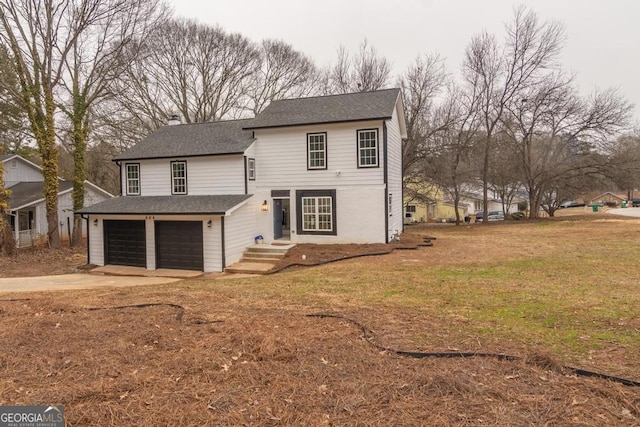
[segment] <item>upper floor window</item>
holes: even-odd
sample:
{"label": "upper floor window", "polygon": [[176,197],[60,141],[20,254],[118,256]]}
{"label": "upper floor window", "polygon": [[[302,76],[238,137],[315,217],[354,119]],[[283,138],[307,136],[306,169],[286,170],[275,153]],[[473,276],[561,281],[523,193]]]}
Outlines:
{"label": "upper floor window", "polygon": [[256,180],[256,172],[255,159],[249,157],[248,162],[248,179],[252,181]]}
{"label": "upper floor window", "polygon": [[125,165],[126,175],[126,195],[140,195],[140,165],[129,163]]}
{"label": "upper floor window", "polygon": [[307,147],[308,169],[327,169],[327,133],[309,133],[307,136]]}
{"label": "upper floor window", "polygon": [[357,130],[358,148],[358,167],[362,168],[365,167],[378,167],[378,130],[376,129]]}
{"label": "upper floor window", "polygon": [[407,205],[406,208],[406,212],[409,213],[416,213],[417,209],[416,205]]}
{"label": "upper floor window", "polygon": [[171,166],[172,194],[176,195],[183,194],[187,194],[187,178],[186,161],[175,161],[171,162]]}

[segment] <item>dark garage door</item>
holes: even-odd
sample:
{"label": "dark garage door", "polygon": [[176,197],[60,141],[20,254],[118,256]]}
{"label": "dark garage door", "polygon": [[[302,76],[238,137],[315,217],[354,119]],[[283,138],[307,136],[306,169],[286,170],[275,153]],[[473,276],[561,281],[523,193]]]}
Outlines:
{"label": "dark garage door", "polygon": [[105,255],[106,264],[134,266],[146,267],[146,248],[145,225],[145,221],[127,220],[104,220]]}
{"label": "dark garage door", "polygon": [[157,221],[155,230],[156,234],[156,252],[157,268],[166,268],[196,270],[200,271],[204,270],[203,254],[203,229],[202,222],[196,221]]}

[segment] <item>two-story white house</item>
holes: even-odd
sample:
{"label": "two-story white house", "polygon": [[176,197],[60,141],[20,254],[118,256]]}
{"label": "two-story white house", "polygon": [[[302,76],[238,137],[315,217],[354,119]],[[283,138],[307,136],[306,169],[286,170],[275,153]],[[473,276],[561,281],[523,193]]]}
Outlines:
{"label": "two-story white house", "polygon": [[[44,196],[42,168],[17,154],[2,154],[0,160],[3,164],[5,187],[12,191],[9,201],[11,230],[14,234],[18,247],[25,247],[45,240],[48,233],[48,228]],[[73,183],[67,180],[59,179],[58,208],[59,232],[62,240],[68,240],[73,227],[73,202],[72,197]],[[105,190],[85,180],[85,206],[100,202],[113,196]],[[86,225],[83,225],[83,233],[86,237]]]}
{"label": "two-story white house", "polygon": [[254,119],[195,124],[168,125],[159,129],[115,159],[121,170],[122,196],[83,209],[79,212],[89,217],[89,260],[96,265],[114,264],[140,266],[148,269],[175,268],[217,272],[238,261],[257,236],[262,236],[266,242],[283,241],[294,243],[368,243],[389,242],[402,232],[402,141],[406,136],[404,113],[400,89],[274,101]]}

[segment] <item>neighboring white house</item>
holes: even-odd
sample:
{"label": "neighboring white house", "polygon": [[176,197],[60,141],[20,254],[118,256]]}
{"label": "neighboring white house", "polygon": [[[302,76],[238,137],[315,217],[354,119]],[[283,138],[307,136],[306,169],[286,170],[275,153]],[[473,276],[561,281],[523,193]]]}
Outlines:
{"label": "neighboring white house", "polygon": [[[467,184],[462,193],[459,202],[461,206],[466,206],[470,214],[483,211],[483,192],[482,183],[476,184]],[[510,214],[518,211],[518,203],[523,201],[528,202],[528,194],[523,190],[518,190],[512,197],[509,207],[505,213],[506,214]],[[499,195],[491,189],[488,189],[488,211],[503,211],[503,202]]]}
{"label": "neighboring white house", "polygon": [[242,254],[259,234],[266,242],[283,241],[294,243],[360,243],[389,242],[402,232],[402,140],[407,136],[400,89],[379,91],[275,101],[254,119],[164,126],[115,159],[121,169],[122,196],[83,209],[79,212],[89,216],[90,262],[97,265],[114,264],[141,266],[151,270],[159,268],[177,268],[216,272],[240,260]]}
{"label": "neighboring white house", "polygon": [[[0,159],[3,163],[5,187],[11,191],[11,196],[9,204],[11,228],[15,236],[18,247],[29,246],[44,239],[47,235],[48,227],[46,216],[46,209],[43,192],[43,180],[42,170],[39,166],[16,154],[0,154]],[[62,239],[69,239],[69,227],[73,228],[72,182],[59,179],[58,206],[59,231]],[[100,202],[113,196],[108,192],[85,180],[85,206]],[[86,225],[83,225],[83,235],[86,236]]]}

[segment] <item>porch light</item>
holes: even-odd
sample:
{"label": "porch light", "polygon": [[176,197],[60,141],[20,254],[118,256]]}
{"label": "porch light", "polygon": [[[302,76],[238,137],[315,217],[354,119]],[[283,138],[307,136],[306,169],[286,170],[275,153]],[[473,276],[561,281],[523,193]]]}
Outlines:
{"label": "porch light", "polygon": [[212,220],[209,220],[207,223],[207,227],[210,228],[212,227]]}
{"label": "porch light", "polygon": [[94,219],[93,224],[95,226],[99,225],[98,224],[98,219]]}
{"label": "porch light", "polygon": [[264,200],[260,207],[261,211],[265,212],[269,210],[269,208],[268,204],[266,200]]}

